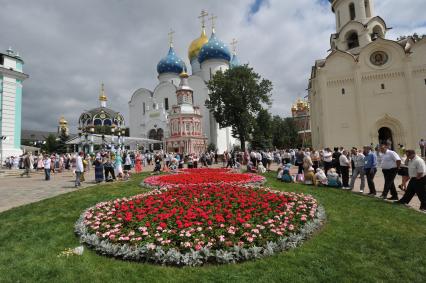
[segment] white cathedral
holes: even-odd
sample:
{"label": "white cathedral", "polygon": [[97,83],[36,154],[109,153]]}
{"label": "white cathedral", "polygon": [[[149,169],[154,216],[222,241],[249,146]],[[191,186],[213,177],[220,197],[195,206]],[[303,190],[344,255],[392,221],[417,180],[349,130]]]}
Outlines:
{"label": "white cathedral", "polygon": [[[133,93],[129,102],[129,118],[130,136],[137,137],[154,139],[164,141],[171,136],[168,118],[173,106],[178,104],[176,92],[180,82],[179,75],[185,71],[189,73],[184,62],[176,53],[174,49],[172,40],[170,40],[170,47],[167,55],[158,62],[157,69],[159,82],[153,91],[145,88],[140,88]],[[189,47],[188,54],[192,72],[187,81],[190,87],[193,91],[193,105],[199,106],[202,117],[202,131],[208,139],[208,144],[213,143],[217,148],[219,153],[230,149],[238,142],[232,137],[230,128],[220,128],[212,115],[205,105],[205,101],[209,98],[209,91],[206,84],[218,70],[224,71],[239,64],[235,49],[232,55],[229,49],[217,36],[214,27],[214,17],[212,17],[212,32],[210,38],[207,37],[204,22],[205,12],[201,14],[202,24],[201,36],[193,41]]]}
{"label": "white cathedral", "polygon": [[351,147],[386,141],[391,141],[394,148],[401,144],[408,148],[416,149],[419,140],[426,137],[426,38],[409,37],[397,40],[386,39],[386,32],[390,29],[381,17],[375,15],[373,0],[330,0],[336,20],[336,32],[330,37],[331,52],[325,59],[317,60],[313,66],[308,90],[311,107],[311,126],[313,147],[318,148],[337,146]]}

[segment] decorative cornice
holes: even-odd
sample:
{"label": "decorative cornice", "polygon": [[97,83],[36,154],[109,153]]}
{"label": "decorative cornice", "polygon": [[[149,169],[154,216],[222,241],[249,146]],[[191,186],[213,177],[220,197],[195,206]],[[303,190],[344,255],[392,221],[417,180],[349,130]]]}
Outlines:
{"label": "decorative cornice", "polygon": [[364,81],[380,80],[387,79],[395,79],[401,77],[405,77],[405,72],[403,71],[394,71],[392,72],[373,73],[371,73],[363,74],[361,80]]}
{"label": "decorative cornice", "polygon": [[16,71],[16,70],[4,68],[5,67],[0,67],[0,73],[10,76],[16,79],[24,80],[30,77],[26,74],[21,72]]}
{"label": "decorative cornice", "polygon": [[426,65],[421,65],[423,66],[418,66],[414,68],[413,67],[412,74],[414,75],[426,73]]}
{"label": "decorative cornice", "polygon": [[345,85],[349,84],[353,84],[354,82],[354,78],[352,77],[347,77],[345,78],[341,78],[330,80],[327,81],[327,85],[328,87],[337,86]]}

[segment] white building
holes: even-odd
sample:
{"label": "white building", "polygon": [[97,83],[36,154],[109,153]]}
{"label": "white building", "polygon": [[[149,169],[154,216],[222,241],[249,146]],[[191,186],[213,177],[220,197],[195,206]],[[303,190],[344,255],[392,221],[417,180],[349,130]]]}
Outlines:
{"label": "white building", "polygon": [[[143,88],[136,90],[131,97],[129,104],[129,119],[130,136],[164,140],[170,136],[170,130],[168,124],[168,115],[172,109],[171,105],[177,105],[176,91],[180,80],[178,75],[187,69],[183,60],[177,56],[171,41],[168,55],[159,61],[157,66],[158,78],[159,82],[153,91]],[[221,153],[225,150],[230,150],[237,141],[232,137],[230,128],[220,128],[212,115],[206,107],[205,102],[209,97],[209,92],[206,84],[216,72],[220,70],[224,71],[238,62],[235,52],[232,56],[228,48],[222,41],[218,39],[213,28],[210,40],[206,35],[205,27],[203,22],[201,36],[193,41],[190,45],[188,52],[192,73],[188,79],[188,84],[193,90],[193,105],[199,105],[203,119],[202,132],[208,137],[208,143],[213,143]]]}
{"label": "white building", "polygon": [[22,82],[29,76],[23,73],[23,61],[19,55],[10,48],[4,54],[0,52],[0,139],[0,162],[3,162],[4,159],[9,156],[18,156],[22,154],[21,145],[21,133],[22,99]]}
{"label": "white building", "polygon": [[336,33],[331,35],[331,52],[326,59],[316,61],[313,67],[309,85],[309,97],[311,105],[311,125],[313,146],[319,148],[337,146],[351,147],[391,140],[393,147],[402,144],[409,148],[417,148],[417,142],[426,136],[426,39],[417,40],[411,37],[397,41],[386,39],[388,27],[383,19],[375,15],[373,0],[330,0],[336,19]]}

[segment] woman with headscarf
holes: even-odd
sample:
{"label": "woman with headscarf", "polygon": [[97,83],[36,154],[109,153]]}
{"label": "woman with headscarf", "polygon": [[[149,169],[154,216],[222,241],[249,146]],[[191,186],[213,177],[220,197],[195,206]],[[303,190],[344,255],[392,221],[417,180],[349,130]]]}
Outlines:
{"label": "woman with headscarf", "polygon": [[95,179],[96,183],[98,183],[103,182],[104,178],[104,173],[103,175],[104,168],[101,156],[97,156],[95,162],[94,161],[95,169]]}

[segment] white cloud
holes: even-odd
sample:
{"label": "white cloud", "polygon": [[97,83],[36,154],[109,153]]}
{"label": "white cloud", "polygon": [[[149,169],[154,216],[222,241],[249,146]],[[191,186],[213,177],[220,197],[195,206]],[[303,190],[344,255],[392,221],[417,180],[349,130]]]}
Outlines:
{"label": "white cloud", "polygon": [[[288,116],[292,102],[298,97],[304,96],[311,67],[315,60],[325,57],[329,48],[329,36],[334,30],[334,16],[327,1],[300,0],[296,1],[268,0],[249,19],[250,7],[254,0],[221,1],[207,0],[168,1],[164,0],[148,1],[122,0],[62,1],[47,0],[31,1],[17,0],[4,3],[0,12],[0,49],[5,50],[10,44],[18,50],[26,62],[25,70],[30,76],[24,87],[23,126],[27,128],[52,130],[56,128],[57,121],[62,113],[74,127],[81,111],[97,106],[100,82],[104,82],[111,107],[127,115],[130,96],[139,87],[153,88],[157,82],[156,64],[167,52],[167,34],[171,26],[175,31],[175,50],[188,64],[187,49],[191,41],[199,36],[200,28],[197,16],[202,8],[217,15],[217,36],[227,43],[235,37],[239,40],[238,51],[241,62],[249,62],[262,76],[271,80],[274,85],[272,113]],[[426,8],[426,0],[409,0],[410,5],[401,0],[376,0],[376,13],[384,18],[393,29],[389,33],[390,38],[415,32],[426,33],[425,20],[419,16]]]}

